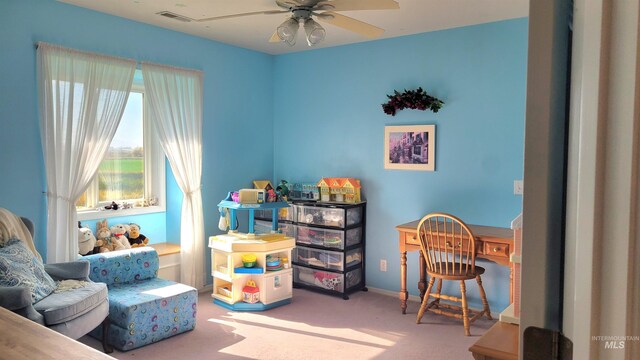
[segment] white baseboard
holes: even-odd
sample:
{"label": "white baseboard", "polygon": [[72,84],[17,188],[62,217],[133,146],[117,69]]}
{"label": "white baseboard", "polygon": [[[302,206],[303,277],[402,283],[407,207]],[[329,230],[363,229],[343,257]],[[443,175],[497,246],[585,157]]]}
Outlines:
{"label": "white baseboard", "polygon": [[[399,292],[397,291],[393,291],[382,289],[367,286],[368,291],[381,294],[384,295],[398,298]],[[413,295],[409,295],[408,301],[411,301],[415,302],[420,303],[420,299],[419,296]]]}
{"label": "white baseboard", "polygon": [[[397,298],[398,298],[399,291],[393,291],[382,289],[367,286],[368,290],[368,291],[380,294]],[[420,297],[416,295],[409,295],[408,301],[414,302],[420,304],[421,302]],[[491,312],[491,316],[493,319],[497,319],[501,316],[500,315],[493,312]],[[475,311],[479,311],[480,310],[474,309]]]}

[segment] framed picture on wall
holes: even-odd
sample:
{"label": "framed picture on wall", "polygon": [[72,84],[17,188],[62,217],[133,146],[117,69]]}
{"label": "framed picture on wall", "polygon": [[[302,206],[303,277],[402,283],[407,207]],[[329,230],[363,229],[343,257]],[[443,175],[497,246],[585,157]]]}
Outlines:
{"label": "framed picture on wall", "polygon": [[385,126],[384,149],[384,169],[411,170],[435,171],[435,125],[413,125],[409,126]]}

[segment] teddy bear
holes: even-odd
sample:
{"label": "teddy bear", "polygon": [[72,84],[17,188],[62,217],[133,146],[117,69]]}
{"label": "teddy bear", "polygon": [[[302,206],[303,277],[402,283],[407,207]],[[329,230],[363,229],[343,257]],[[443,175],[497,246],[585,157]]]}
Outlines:
{"label": "teddy bear", "polygon": [[97,237],[96,245],[99,249],[99,253],[125,249],[124,245],[117,239],[113,238],[110,230],[107,224],[107,220],[103,220],[96,223],[96,239]]}
{"label": "teddy bear", "polygon": [[126,249],[130,249],[131,247],[129,241],[125,235],[129,230],[129,226],[124,224],[117,224],[115,225],[114,225],[109,228],[111,233],[112,239],[112,241],[116,241],[122,244],[122,246]]}
{"label": "teddy bear", "polygon": [[78,238],[79,254],[82,255],[87,255],[92,254],[97,240],[90,228],[84,227],[79,228]]}
{"label": "teddy bear", "polygon": [[132,248],[144,246],[148,244],[149,240],[146,236],[140,233],[140,225],[133,223],[129,223],[129,229],[127,237],[130,244]]}

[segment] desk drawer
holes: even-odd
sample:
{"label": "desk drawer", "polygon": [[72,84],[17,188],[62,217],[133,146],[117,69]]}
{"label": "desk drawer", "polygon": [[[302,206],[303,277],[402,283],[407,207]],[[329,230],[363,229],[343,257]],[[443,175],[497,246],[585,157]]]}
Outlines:
{"label": "desk drawer", "polygon": [[509,253],[510,249],[508,244],[489,242],[491,241],[485,241],[484,244],[484,254],[487,255],[505,257],[509,258]]}
{"label": "desk drawer", "polygon": [[404,242],[407,244],[416,245],[420,245],[420,241],[417,235],[417,233],[413,232],[414,233],[408,232],[404,232],[403,234],[404,238]]}

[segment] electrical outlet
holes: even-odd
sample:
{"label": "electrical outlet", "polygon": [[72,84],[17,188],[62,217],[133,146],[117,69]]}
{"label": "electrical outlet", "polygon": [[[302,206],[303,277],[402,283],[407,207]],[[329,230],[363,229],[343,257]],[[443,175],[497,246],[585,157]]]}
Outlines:
{"label": "electrical outlet", "polygon": [[380,262],[380,271],[385,272],[387,271],[387,263],[386,259],[381,259]]}
{"label": "electrical outlet", "polygon": [[523,180],[514,180],[514,194],[517,195],[522,195],[523,193]]}

